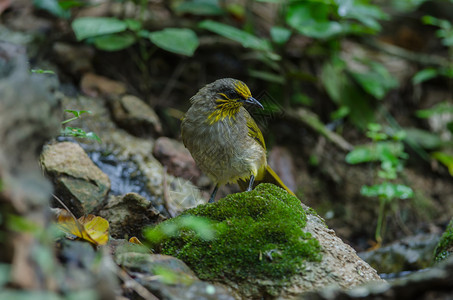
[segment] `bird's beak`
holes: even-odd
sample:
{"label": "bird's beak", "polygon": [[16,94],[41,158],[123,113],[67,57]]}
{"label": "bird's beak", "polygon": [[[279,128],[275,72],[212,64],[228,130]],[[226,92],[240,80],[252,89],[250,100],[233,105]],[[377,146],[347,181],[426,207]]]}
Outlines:
{"label": "bird's beak", "polygon": [[250,98],[247,98],[244,102],[250,105],[260,107],[258,108],[264,109],[263,105],[256,99],[252,97],[248,97]]}

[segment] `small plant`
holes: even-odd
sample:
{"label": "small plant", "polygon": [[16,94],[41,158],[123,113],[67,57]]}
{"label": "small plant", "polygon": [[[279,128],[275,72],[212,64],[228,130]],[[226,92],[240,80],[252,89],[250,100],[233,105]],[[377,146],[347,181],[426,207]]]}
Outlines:
{"label": "small plant", "polygon": [[36,69],[32,69],[31,68],[30,73],[35,74],[48,74],[55,75],[55,72],[51,70]]}
{"label": "small plant", "polygon": [[360,193],[365,196],[370,197],[378,197],[379,201],[379,211],[375,234],[375,238],[379,246],[382,242],[383,230],[384,225],[383,222],[389,204],[394,204],[396,199],[407,199],[413,197],[413,190],[408,186],[391,182],[393,180],[398,179],[398,175],[403,171],[404,167],[403,162],[408,158],[408,154],[404,152],[404,146],[402,142],[405,136],[405,131],[396,131],[388,133],[384,132],[380,124],[370,123],[368,126],[367,136],[372,140],[372,144],[358,146],[346,156],[346,163],[355,164],[369,162],[380,162],[380,168],[377,172],[377,176],[381,182],[377,184],[369,186],[366,185],[362,186]]}
{"label": "small plant", "polygon": [[[69,136],[81,138],[86,138],[95,140],[99,142],[101,141],[100,139],[95,133],[91,132],[87,132],[80,128],[65,126],[61,131],[61,135],[64,136]],[[86,113],[91,114],[91,111],[79,110],[72,110],[66,109],[65,112],[70,113],[74,115],[75,116],[60,123],[63,125],[75,120],[81,118],[81,115]]]}
{"label": "small plant", "polygon": [[[453,57],[453,25],[450,21],[443,19],[439,19],[433,16],[426,15],[422,19],[422,23],[440,28],[436,32],[436,34],[441,40],[442,45],[448,47],[449,53],[449,57]],[[429,67],[422,70],[415,74],[412,80],[413,84],[417,84],[439,76],[443,76],[452,79],[453,77],[453,61],[451,58],[447,64],[440,67]]]}

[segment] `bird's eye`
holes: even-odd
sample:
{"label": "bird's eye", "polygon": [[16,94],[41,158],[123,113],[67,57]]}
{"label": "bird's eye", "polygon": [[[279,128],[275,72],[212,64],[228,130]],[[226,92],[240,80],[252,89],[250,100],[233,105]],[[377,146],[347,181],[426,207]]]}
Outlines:
{"label": "bird's eye", "polygon": [[226,90],[228,91],[224,91],[220,93],[219,92],[219,96],[225,100],[230,100],[243,98],[235,92],[230,90]]}

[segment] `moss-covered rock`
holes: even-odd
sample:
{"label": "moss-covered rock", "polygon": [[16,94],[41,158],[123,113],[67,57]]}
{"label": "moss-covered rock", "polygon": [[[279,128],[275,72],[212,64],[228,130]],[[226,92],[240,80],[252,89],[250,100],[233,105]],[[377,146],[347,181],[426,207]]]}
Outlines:
{"label": "moss-covered rock", "polygon": [[178,224],[178,220],[188,215],[204,217],[214,221],[213,226],[217,234],[216,238],[211,240],[203,240],[194,230],[183,230],[181,234],[175,237],[166,238],[156,246],[160,247],[162,253],[178,257],[188,264],[197,274],[202,279],[217,281],[231,280],[239,282],[247,278],[257,278],[287,281],[296,273],[302,271],[304,260],[317,261],[321,259],[319,242],[310,235],[302,230],[306,223],[307,217],[298,199],[290,195],[283,190],[270,184],[261,184],[253,191],[229,195],[216,203],[202,205],[184,212],[181,216],[162,223],[152,230],[156,232],[171,224]]}
{"label": "moss-covered rock", "polygon": [[450,256],[453,252],[453,219],[452,219],[447,227],[438,244],[434,252],[434,260],[435,262],[439,262],[445,259]]}

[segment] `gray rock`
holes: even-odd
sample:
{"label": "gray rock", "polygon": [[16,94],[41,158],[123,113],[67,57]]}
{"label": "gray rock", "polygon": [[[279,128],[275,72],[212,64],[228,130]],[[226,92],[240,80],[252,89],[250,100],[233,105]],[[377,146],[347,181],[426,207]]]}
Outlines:
{"label": "gray rock", "polygon": [[76,46],[69,44],[61,42],[57,42],[52,45],[52,50],[55,56],[55,59],[59,64],[65,71],[78,77],[82,74],[92,70],[93,68],[91,61],[94,56],[94,49],[86,45],[80,45]]}
{"label": "gray rock", "polygon": [[108,176],[101,171],[90,159],[82,148],[77,143],[63,142],[45,146],[41,156],[41,163],[45,171],[52,179],[55,185],[57,196],[60,197],[76,216],[80,216],[97,211],[101,207],[110,188],[110,182]]}
{"label": "gray rock", "polygon": [[27,211],[27,206],[39,206],[46,205],[52,188],[49,182],[42,176],[41,171],[35,162],[45,140],[57,134],[59,126],[59,121],[57,117],[58,107],[57,100],[51,92],[57,85],[56,78],[34,74],[30,74],[25,55],[25,48],[12,44],[0,42],[0,159],[0,178],[4,191],[12,201],[13,206],[19,211]]}
{"label": "gray rock", "polygon": [[413,273],[408,276],[401,278],[390,283],[374,283],[363,285],[347,290],[343,290],[336,287],[331,287],[312,293],[307,293],[294,299],[309,300],[336,300],[334,299],[349,300],[357,299],[366,300],[389,300],[393,299],[404,300],[420,299],[418,300],[445,299],[452,299],[453,291],[453,257],[450,257],[448,260],[434,268]]}
{"label": "gray rock", "polygon": [[312,262],[308,261],[304,263],[303,271],[293,276],[289,285],[281,286],[276,282],[269,280],[259,280],[244,282],[237,286],[230,286],[237,291],[242,299],[248,299],[253,296],[256,292],[254,287],[258,285],[262,286],[266,286],[266,289],[278,295],[277,299],[290,299],[308,292],[326,289],[326,287],[343,290],[371,282],[380,283],[386,283],[379,276],[376,271],[358,256],[353,248],[346,244],[338,237],[332,229],[327,228],[324,222],[319,216],[307,212],[307,224],[303,231],[311,233],[314,238],[318,240],[322,249],[322,262]]}
{"label": "gray rock", "polygon": [[376,250],[359,253],[359,256],[366,261],[380,273],[396,273],[404,271],[411,271],[429,267],[432,263],[434,250],[439,239],[439,235],[435,234],[421,234],[413,236],[407,237],[401,240],[380,248]]}
{"label": "gray rock", "polygon": [[123,196],[110,196],[107,205],[100,211],[100,215],[109,221],[110,227],[110,233],[113,238],[128,238],[135,236],[141,239],[142,235],[142,230],[147,226],[156,224],[166,219],[162,214],[152,206],[151,202],[138,194],[134,193],[129,193]]}
{"label": "gray rock", "polygon": [[[52,192],[52,185],[43,175],[37,163],[40,150],[45,141],[58,132],[59,122],[57,116],[58,106],[52,90],[56,85],[56,79],[31,73],[27,63],[26,48],[0,41],[0,213],[1,219],[0,238],[0,260],[2,264],[2,278],[0,298],[13,300],[3,293],[7,286],[12,287],[17,291],[26,289],[41,290],[48,288],[48,283],[55,279],[51,272],[42,271],[41,264],[43,256],[36,256],[37,250],[48,255],[50,262],[54,256],[50,240],[37,235],[28,230],[17,230],[17,219],[24,224],[35,224],[30,227],[45,234],[48,222],[46,215],[48,207],[48,200]],[[12,222],[16,222],[16,229]]]}
{"label": "gray rock", "polygon": [[[150,200],[154,206],[161,211],[165,209],[169,210],[171,215],[178,215],[182,210],[207,202],[201,197],[200,192],[191,182],[181,178],[177,178],[167,173],[160,162],[152,155],[153,149],[155,142],[153,138],[149,137],[143,138],[132,135],[120,128],[110,119],[110,115],[106,107],[103,102],[96,99],[85,97],[74,98],[66,97],[63,100],[64,107],[70,107],[77,110],[83,110],[89,108],[92,113],[86,119],[74,121],[71,126],[80,127],[87,131],[93,131],[101,138],[102,144],[86,139],[78,141],[89,151],[113,153],[118,160],[132,162],[137,166],[145,184],[145,188],[151,196]],[[125,190],[119,194],[125,194],[131,191]]]}
{"label": "gray rock", "polygon": [[355,250],[350,246],[344,243],[335,233],[332,229],[327,228],[323,220],[318,215],[307,213],[307,226],[303,229],[310,233],[321,243],[323,259],[320,265],[312,262],[307,262],[307,267],[310,271],[304,273],[301,277],[297,279],[293,288],[295,292],[310,289],[320,289],[330,285],[336,285],[344,289],[347,289],[365,283],[373,281],[384,282],[379,276],[376,271],[357,255]]}
{"label": "gray rock", "polygon": [[164,299],[177,300],[182,299],[191,300],[189,299],[200,300],[208,299],[217,300],[233,300],[234,298],[224,287],[199,280],[185,263],[178,259],[170,256],[145,253],[127,252],[117,254],[115,257],[116,262],[130,273],[138,282],[149,290],[160,299]]}
{"label": "gray rock", "polygon": [[162,126],[158,117],[154,110],[140,99],[131,95],[125,95],[118,99],[112,100],[110,102],[113,118],[120,127],[137,136],[154,136],[162,133]]}

